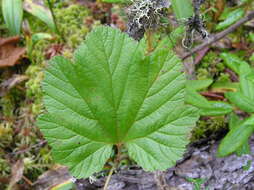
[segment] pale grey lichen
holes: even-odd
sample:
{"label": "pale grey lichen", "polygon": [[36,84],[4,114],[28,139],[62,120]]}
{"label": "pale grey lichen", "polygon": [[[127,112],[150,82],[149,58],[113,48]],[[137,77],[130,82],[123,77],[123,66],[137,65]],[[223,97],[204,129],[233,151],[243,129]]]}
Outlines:
{"label": "pale grey lichen", "polygon": [[169,7],[170,5],[169,0],[136,0],[138,1],[134,1],[132,5],[128,8],[127,12],[128,16],[128,27],[127,32],[130,36],[136,40],[140,40],[144,35],[145,31],[149,29],[157,29],[160,24],[161,16],[162,18],[165,14],[165,9]]}

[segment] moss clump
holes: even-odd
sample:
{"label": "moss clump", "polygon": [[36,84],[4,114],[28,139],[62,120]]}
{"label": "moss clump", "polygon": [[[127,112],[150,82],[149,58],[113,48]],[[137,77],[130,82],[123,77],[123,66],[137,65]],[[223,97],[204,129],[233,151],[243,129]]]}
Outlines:
{"label": "moss clump", "polygon": [[11,95],[7,95],[3,97],[0,99],[0,103],[2,108],[1,112],[2,111],[3,116],[7,117],[11,117],[13,116],[13,112],[15,108],[14,103],[13,97]]}
{"label": "moss clump", "polygon": [[[45,57],[45,52],[46,50],[50,45],[51,44],[50,41],[46,40],[40,40],[39,42],[35,44],[32,51],[31,52],[31,56],[29,57],[31,62],[32,62],[32,65],[36,65],[42,68],[45,68],[46,64]],[[29,74],[32,74],[32,73],[31,71]],[[37,73],[33,73],[34,74],[35,74]]]}
{"label": "moss clump", "polygon": [[201,139],[211,138],[212,137],[216,137],[221,131],[225,131],[227,128],[227,126],[225,122],[225,118],[222,116],[220,117],[202,118],[198,121],[196,127],[193,129],[191,138],[191,142],[195,142]]}
{"label": "moss clump", "polygon": [[[10,122],[4,122],[0,124],[0,148],[5,148],[3,147],[9,146],[11,142],[13,139],[13,132],[12,123]],[[0,155],[1,153],[1,149],[0,150]]]}
{"label": "moss clump", "polygon": [[43,68],[42,66],[32,65],[27,69],[26,73],[29,77],[29,81],[26,84],[27,89],[26,94],[27,92],[27,97],[35,99],[40,99],[42,96],[42,91],[40,87],[40,84],[43,79]]}
{"label": "moss clump", "polygon": [[[6,159],[5,161],[4,157],[3,159],[4,155],[3,153],[0,153],[0,166],[1,176],[4,177],[8,177],[10,175],[11,171],[11,169],[7,161]],[[0,183],[0,187],[1,189],[5,187],[1,186],[1,184]]]}
{"label": "moss clump", "polygon": [[86,27],[84,23],[85,17],[89,16],[88,15],[88,10],[84,7],[77,5],[73,4],[75,5],[70,5],[69,7],[62,9],[55,9],[55,14],[59,25],[59,29],[66,41],[66,45],[73,49],[74,48],[75,48],[83,41],[85,37],[88,32],[88,28]]}
{"label": "moss clump", "polygon": [[216,66],[219,61],[218,59],[218,55],[217,54],[213,52],[209,52],[203,59],[197,70],[197,79],[202,80],[202,79],[206,79],[210,78],[210,79],[214,78],[215,74],[216,76],[218,72],[218,70],[217,66]]}
{"label": "moss clump", "polygon": [[213,79],[217,81],[225,82],[229,82],[230,80],[230,75],[227,73],[225,73],[225,66],[221,61],[221,60],[218,55],[214,52],[209,52],[203,59],[197,70],[197,79],[201,80],[204,79]]}
{"label": "moss clump", "polygon": [[[0,176],[4,177],[8,177],[9,176],[11,172],[11,168],[9,163],[7,159],[6,160],[6,155],[5,151],[6,147],[10,147],[11,143],[13,139],[13,131],[12,126],[10,122],[1,122],[0,125]],[[1,186],[1,183],[0,185],[0,189],[4,189],[4,186]]]}
{"label": "moss clump", "polygon": [[29,76],[29,79],[26,84],[26,97],[32,101],[34,103],[30,105],[31,114],[35,117],[40,113],[43,107],[42,106],[42,96],[41,81],[43,80],[44,76],[43,71],[44,65],[42,64],[38,66],[36,65],[30,65],[26,72],[26,75]]}
{"label": "moss clump", "polygon": [[220,74],[217,80],[219,82],[231,82],[230,75],[227,73],[220,73]]}

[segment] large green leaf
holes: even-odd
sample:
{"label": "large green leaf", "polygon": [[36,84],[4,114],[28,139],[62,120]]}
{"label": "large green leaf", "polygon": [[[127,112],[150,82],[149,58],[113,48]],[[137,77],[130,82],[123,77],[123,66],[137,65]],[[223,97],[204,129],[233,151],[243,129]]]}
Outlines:
{"label": "large green leaf", "polygon": [[127,147],[131,157],[146,170],[164,170],[174,165],[176,161],[181,158],[188,140],[188,135],[197,120],[197,109],[184,105],[185,77],[180,60],[163,45],[158,47],[151,55],[146,56],[143,42],[137,42],[118,30],[107,27],[97,27],[88,35],[84,44],[76,51],[74,64],[62,57],[56,57],[51,61],[43,83],[44,94],[44,104],[48,112],[39,117],[38,124],[49,143],[53,148],[53,155],[57,162],[70,166],[71,174],[78,178],[87,177],[101,169],[112,153],[112,146],[122,144]]}
{"label": "large green leaf", "polygon": [[18,35],[20,34],[21,26],[23,18],[23,13],[22,0],[2,0],[2,10],[4,19],[7,27],[10,31],[11,35]]}
{"label": "large green leaf", "polygon": [[238,124],[230,129],[230,131],[222,141],[218,149],[218,156],[226,156],[234,152],[238,149],[245,144],[248,139],[253,132],[254,130],[254,116],[252,116],[243,121],[238,123]]}

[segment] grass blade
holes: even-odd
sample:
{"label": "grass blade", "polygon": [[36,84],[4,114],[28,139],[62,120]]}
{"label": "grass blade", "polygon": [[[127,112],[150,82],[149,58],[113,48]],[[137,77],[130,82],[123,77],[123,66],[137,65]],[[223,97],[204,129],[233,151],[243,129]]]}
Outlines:
{"label": "grass blade", "polygon": [[45,7],[42,3],[36,3],[32,1],[34,0],[25,0],[24,3],[24,9],[28,12],[42,21],[46,24],[47,24],[49,28],[53,31],[57,33],[57,29],[52,15],[49,9]]}
{"label": "grass blade", "polygon": [[2,10],[5,23],[11,34],[12,35],[20,35],[21,30],[21,26],[23,18],[23,11],[22,4],[22,0],[2,0]]}

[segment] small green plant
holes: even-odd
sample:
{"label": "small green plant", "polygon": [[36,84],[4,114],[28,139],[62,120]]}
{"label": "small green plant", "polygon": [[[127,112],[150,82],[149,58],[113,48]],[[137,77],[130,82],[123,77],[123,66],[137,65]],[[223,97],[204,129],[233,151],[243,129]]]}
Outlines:
{"label": "small green plant", "polygon": [[[189,183],[190,182],[194,184],[194,190],[201,190],[202,187],[201,187],[206,181],[206,179],[200,178],[194,178],[186,177],[186,179]],[[205,190],[208,190],[208,187],[206,187]]]}
{"label": "small green plant", "polygon": [[[244,154],[250,154],[250,148],[248,142],[249,138],[254,131],[254,100],[254,70],[246,63],[242,61],[236,62],[231,62],[231,64],[236,63],[231,66],[239,74],[240,78],[240,83],[239,87],[236,92],[228,92],[225,94],[228,100],[234,104],[238,108],[244,111],[250,116],[242,120],[236,115],[232,113],[230,116],[230,121],[229,123],[230,131],[222,141],[219,147],[218,152],[218,156],[225,156],[231,153],[235,152],[239,155]],[[235,60],[239,60],[235,56]]]}
{"label": "small green plant", "polygon": [[[213,86],[217,89],[226,90],[225,96],[236,108],[225,102],[219,101],[209,101],[198,93],[196,92],[206,88],[212,84],[212,80],[196,80],[188,81],[186,91],[187,92],[185,100],[187,104],[188,103],[198,108],[201,116],[211,116],[224,115],[229,114],[229,132],[222,141],[219,147],[218,152],[218,156],[226,156],[230,154],[235,152],[237,155],[248,154],[250,153],[250,148],[248,142],[249,137],[254,131],[254,118],[253,114],[254,110],[254,71],[252,67],[246,62],[237,56],[233,54],[227,53],[223,53],[220,55],[223,60],[225,65],[231,69],[240,76],[240,83],[223,83],[219,82]],[[248,117],[241,119],[232,111],[235,109],[239,109],[247,113]]]}
{"label": "small green plant", "polygon": [[221,30],[226,28],[233,24],[244,16],[245,12],[243,8],[238,8],[233,10],[227,9],[226,8],[219,19],[222,21],[219,23],[218,23],[215,29],[217,30]]}
{"label": "small green plant", "polygon": [[23,8],[24,6],[24,10],[38,18],[46,24],[52,31],[58,33],[56,34],[60,34],[56,21],[56,19],[54,15],[52,4],[50,0],[48,0],[49,8],[49,9],[40,4],[36,3],[32,0],[24,0],[24,2],[21,0],[2,0],[2,10],[5,23],[11,34],[12,35],[20,35],[23,18]]}
{"label": "small green plant", "polygon": [[[197,91],[204,89],[210,86],[213,81],[209,79],[203,80],[192,80],[187,82],[186,92],[186,97],[185,99],[186,103],[193,105],[199,109],[200,115],[205,116],[213,116],[224,115],[229,114],[229,133],[225,136],[220,145],[218,149],[218,156],[226,156],[230,154],[235,152],[237,155],[248,154],[250,153],[250,148],[248,142],[249,137],[254,131],[254,87],[254,69],[246,62],[237,56],[233,54],[229,53],[221,53],[220,57],[223,59],[225,65],[231,69],[240,76],[240,82],[231,83],[229,82],[219,82],[214,84],[213,87],[218,90],[226,91],[225,96],[235,107],[225,102],[221,101],[210,101],[198,93]],[[241,119],[232,111],[235,109],[239,109],[247,113],[247,117]]]}
{"label": "small green plant", "polygon": [[48,68],[45,73],[45,78],[43,82],[44,102],[47,112],[39,116],[37,124],[53,149],[53,156],[57,162],[68,166],[72,175],[78,178],[90,177],[93,173],[101,171],[106,162],[113,156],[114,164],[113,169],[117,168],[121,158],[121,150],[124,145],[127,149],[129,156],[147,171],[164,170],[175,165],[176,161],[181,158],[189,141],[188,135],[199,117],[196,108],[184,104],[186,78],[182,70],[182,62],[168,49],[169,40],[163,40],[154,51],[147,54],[145,41],[137,42],[118,30],[108,27],[97,27],[87,35],[85,43],[79,47],[75,54],[73,62],[61,57],[56,57],[51,60]]}

